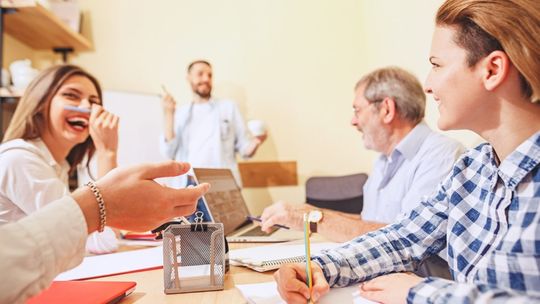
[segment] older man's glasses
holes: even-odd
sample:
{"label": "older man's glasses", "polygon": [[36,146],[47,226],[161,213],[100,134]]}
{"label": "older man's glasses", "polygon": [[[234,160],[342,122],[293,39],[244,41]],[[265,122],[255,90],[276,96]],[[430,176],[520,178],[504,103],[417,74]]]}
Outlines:
{"label": "older man's glasses", "polygon": [[383,101],[385,99],[377,99],[377,100],[370,102],[369,101],[367,106],[363,108],[355,107],[353,105],[353,112],[355,117],[358,117],[361,112],[362,112],[372,105],[377,104]]}

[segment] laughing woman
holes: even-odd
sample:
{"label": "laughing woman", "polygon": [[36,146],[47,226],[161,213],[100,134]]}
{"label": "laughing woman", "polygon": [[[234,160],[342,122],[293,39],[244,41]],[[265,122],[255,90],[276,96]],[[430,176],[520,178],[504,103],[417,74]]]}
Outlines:
{"label": "laughing woman", "polygon": [[[68,194],[68,176],[75,171],[79,165],[84,165],[88,170],[88,161],[96,154],[98,166],[98,178],[115,168],[118,142],[118,117],[102,108],[102,93],[98,81],[91,75],[79,67],[71,65],[61,65],[52,67],[40,73],[28,87],[20,101],[0,147],[0,225],[17,220],[41,208],[45,205]],[[91,253],[103,253],[116,250],[117,242],[113,232],[107,228],[106,233],[91,235],[86,247]]]}

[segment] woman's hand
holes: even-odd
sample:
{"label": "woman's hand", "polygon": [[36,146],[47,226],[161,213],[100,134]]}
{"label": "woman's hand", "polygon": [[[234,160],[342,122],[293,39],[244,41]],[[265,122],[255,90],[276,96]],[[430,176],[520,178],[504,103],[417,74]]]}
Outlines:
{"label": "woman's hand", "polygon": [[313,285],[311,293],[307,285],[306,268],[305,264],[290,264],[281,266],[279,270],[274,273],[274,278],[277,283],[278,291],[283,299],[288,303],[306,303],[309,298],[314,302],[316,302],[325,294],[329,291],[329,286],[321,269],[318,264],[312,263],[312,271]]}
{"label": "woman's hand", "polygon": [[90,128],[89,132],[98,153],[103,152],[111,152],[116,154],[118,147],[118,131],[119,117],[107,111],[100,105],[93,105],[91,114],[90,115]]}
{"label": "woman's hand", "polygon": [[[171,161],[159,163],[150,163],[114,169],[96,182],[105,203],[107,222],[107,226],[134,231],[146,231],[154,228],[174,217],[188,215],[195,212],[198,199],[209,190],[210,185],[205,183],[189,188],[176,189],[165,187],[154,181],[155,178],[171,177],[184,174],[190,170],[190,164]],[[70,194],[77,202],[81,208],[85,217],[89,233],[98,229],[99,223],[99,214],[95,196],[88,187],[83,187]]]}

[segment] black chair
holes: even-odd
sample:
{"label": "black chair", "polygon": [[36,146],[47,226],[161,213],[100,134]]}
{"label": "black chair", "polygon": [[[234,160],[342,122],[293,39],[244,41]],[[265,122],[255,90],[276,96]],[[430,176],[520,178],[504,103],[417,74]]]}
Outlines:
{"label": "black chair", "polygon": [[450,280],[452,280],[452,278],[447,261],[437,255],[435,255],[428,258],[422,262],[414,273],[422,277],[438,277]]}
{"label": "black chair", "polygon": [[306,202],[317,207],[355,214],[360,214],[363,206],[363,186],[368,177],[366,173],[361,173],[343,176],[331,176],[311,177],[306,182]]}

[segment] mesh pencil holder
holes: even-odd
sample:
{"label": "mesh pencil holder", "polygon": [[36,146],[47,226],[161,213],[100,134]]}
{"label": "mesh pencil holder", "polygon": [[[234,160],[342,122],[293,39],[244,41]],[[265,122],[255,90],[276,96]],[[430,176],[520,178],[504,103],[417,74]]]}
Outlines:
{"label": "mesh pencil holder", "polygon": [[164,293],[169,294],[202,291],[220,290],[224,289],[225,265],[225,249],[223,229],[223,223],[197,223],[193,224],[177,224],[169,226],[163,233],[164,279]]}

